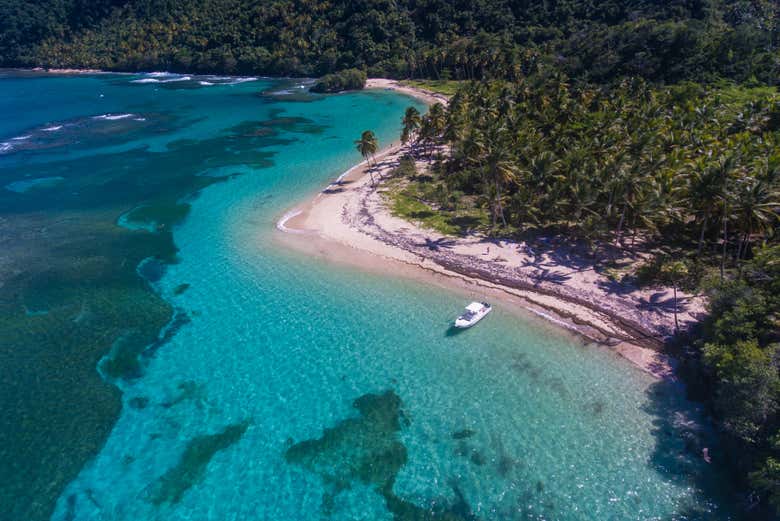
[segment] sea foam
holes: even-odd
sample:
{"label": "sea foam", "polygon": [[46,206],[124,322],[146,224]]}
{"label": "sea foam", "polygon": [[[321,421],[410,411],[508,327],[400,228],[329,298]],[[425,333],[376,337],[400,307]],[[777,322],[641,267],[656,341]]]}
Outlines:
{"label": "sea foam", "polygon": [[135,116],[134,114],[127,114],[105,114],[97,116],[93,116],[92,120],[93,119],[100,120],[107,120],[111,121],[120,120],[128,118]]}
{"label": "sea foam", "polygon": [[193,78],[190,76],[180,76],[175,74],[159,73],[150,73],[150,76],[155,75],[152,77],[147,77],[139,79],[133,80],[132,79],[131,83],[143,84],[154,83],[167,83],[184,81],[188,81]]}
{"label": "sea foam", "polygon": [[226,84],[231,85],[232,85],[244,83],[249,82],[253,82],[258,80],[258,78],[254,77],[247,77],[243,78],[236,78]]}
{"label": "sea foam", "polygon": [[202,80],[198,81],[199,84],[203,86],[226,85],[235,85],[243,83],[256,81],[259,79],[255,77],[237,77],[215,76],[209,76]]}

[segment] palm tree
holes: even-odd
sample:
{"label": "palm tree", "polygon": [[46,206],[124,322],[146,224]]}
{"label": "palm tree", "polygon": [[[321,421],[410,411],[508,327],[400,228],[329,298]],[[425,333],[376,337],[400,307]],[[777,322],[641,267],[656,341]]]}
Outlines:
{"label": "palm tree", "polygon": [[710,219],[719,202],[723,201],[727,173],[731,168],[733,164],[732,158],[719,159],[714,165],[708,164],[709,158],[705,157],[697,160],[689,165],[687,197],[685,197],[685,201],[694,212],[701,223],[701,228],[698,245],[697,256],[701,256],[705,236]]}
{"label": "palm tree", "polygon": [[553,188],[561,177],[562,161],[556,157],[554,153],[546,150],[535,154],[532,147],[520,154],[525,157],[531,157],[524,168],[518,172],[522,177],[524,182],[531,190],[535,190],[538,198],[534,204],[540,208],[540,216],[546,221],[551,215],[550,208],[556,201],[555,191]]}
{"label": "palm tree", "polygon": [[[428,156],[432,154],[435,146],[440,143],[443,138],[446,129],[447,119],[443,105],[439,102],[430,107],[429,112],[419,120],[417,132],[417,142],[421,144],[423,149],[427,149]],[[408,133],[405,126],[402,135],[402,141]],[[403,121],[406,122],[406,116]]]}
{"label": "palm tree", "polygon": [[446,122],[446,116],[444,106],[440,103],[436,103],[430,107],[427,117],[433,130],[437,137],[441,137],[444,133]]}
{"label": "palm tree", "polygon": [[405,112],[402,122],[403,127],[401,135],[401,140],[404,144],[413,139],[415,134],[421,126],[421,116],[418,110],[414,107],[408,107]]}
{"label": "palm tree", "polygon": [[740,181],[734,197],[735,212],[742,235],[738,245],[737,258],[738,262],[748,254],[752,233],[766,231],[777,218],[776,208],[780,205],[780,194],[765,182],[751,178],[747,178]]}
{"label": "palm tree", "polygon": [[374,133],[370,129],[362,132],[360,139],[355,141],[356,147],[368,164],[369,168],[369,172],[372,180],[372,184],[375,184],[373,174],[373,169],[371,168],[370,159],[373,158],[378,148],[378,142]]}
{"label": "palm tree", "polygon": [[496,227],[499,216],[504,227],[508,225],[504,214],[502,200],[504,186],[516,180],[517,176],[517,166],[512,153],[511,140],[503,125],[491,122],[486,131],[475,134],[472,145],[474,153],[469,159],[476,164],[478,168],[482,170],[485,177],[485,189],[492,202],[492,226]]}
{"label": "palm tree", "polygon": [[677,290],[680,280],[688,274],[687,266],[682,261],[673,261],[662,266],[661,272],[667,282],[672,284],[673,290],[673,306],[675,326],[675,333],[679,332],[678,313],[678,301]]}

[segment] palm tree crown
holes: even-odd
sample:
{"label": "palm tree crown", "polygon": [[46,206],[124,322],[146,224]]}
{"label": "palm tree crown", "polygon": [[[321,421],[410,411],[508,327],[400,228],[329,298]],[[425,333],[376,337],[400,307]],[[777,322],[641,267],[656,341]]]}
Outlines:
{"label": "palm tree crown", "polygon": [[404,144],[413,139],[415,134],[419,129],[421,125],[421,116],[418,110],[414,107],[408,107],[405,112],[402,122],[403,126],[401,136],[401,140]]}
{"label": "palm tree crown", "polygon": [[372,130],[367,130],[362,132],[360,139],[355,141],[356,148],[367,161],[374,156],[378,148],[378,141]]}
{"label": "palm tree crown", "polygon": [[370,159],[374,157],[378,148],[378,141],[374,133],[370,130],[366,130],[362,132],[360,139],[355,141],[356,147],[368,164],[368,170],[371,176],[372,184],[374,184],[373,168],[371,166]]}

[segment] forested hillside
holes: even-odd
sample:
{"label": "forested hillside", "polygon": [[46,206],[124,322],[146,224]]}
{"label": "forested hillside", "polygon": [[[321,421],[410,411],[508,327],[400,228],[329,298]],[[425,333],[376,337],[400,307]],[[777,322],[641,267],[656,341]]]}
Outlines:
{"label": "forested hillside", "polygon": [[706,79],[716,77],[772,83],[780,82],[778,48],[778,3],[770,0],[515,0],[275,0],[261,2],[246,0],[0,0],[0,66],[86,67],[121,70],[165,69],[175,71],[314,76],[352,67],[366,69],[369,75],[465,79],[489,77],[514,78],[542,67],[562,71],[575,78],[601,82],[623,75],[640,75],[647,79],[671,82],[686,78]]}

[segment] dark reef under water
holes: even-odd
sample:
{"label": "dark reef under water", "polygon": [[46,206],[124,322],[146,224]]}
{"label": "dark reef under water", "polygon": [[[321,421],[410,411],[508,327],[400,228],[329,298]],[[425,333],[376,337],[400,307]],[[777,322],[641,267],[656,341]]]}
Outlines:
{"label": "dark reef under water", "polygon": [[449,505],[445,500],[437,501],[429,508],[424,508],[396,495],[393,490],[397,475],[407,461],[407,448],[401,443],[399,435],[403,425],[408,421],[403,412],[401,399],[392,389],[380,394],[365,394],[354,401],[353,406],[361,414],[356,418],[346,418],[333,427],[325,428],[321,438],[302,441],[289,447],[285,454],[286,460],[320,476],[327,489],[322,506],[324,514],[329,514],[334,506],[335,496],[359,482],[373,487],[384,499],[386,507],[396,521],[461,521],[477,519],[455,483],[451,484],[457,501]]}
{"label": "dark reef under water", "polygon": [[241,422],[229,425],[220,432],[214,434],[197,436],[188,442],[185,450],[178,463],[161,477],[150,492],[150,500],[157,505],[164,503],[175,503],[180,501],[185,492],[199,481],[202,477],[208,464],[216,453],[229,447],[240,440],[244,433],[250,425],[250,421],[246,420]]}
{"label": "dark reef under water", "polygon": [[[121,392],[95,370],[105,355],[101,372],[110,380],[132,379],[143,374],[139,355],[151,356],[189,320],[185,312],[175,310],[155,292],[151,281],[163,275],[166,265],[177,261],[172,229],[190,211],[186,200],[213,183],[229,181],[232,175],[217,176],[203,175],[207,170],[249,166],[256,169],[273,166],[271,147],[287,144],[295,138],[280,137],[280,133],[321,132],[322,128],[303,118],[284,118],[276,111],[269,120],[251,121],[207,139],[172,141],[161,152],[139,145],[129,150],[62,157],[47,156],[64,148],[87,152],[90,144],[101,147],[125,145],[142,136],[166,135],[193,123],[170,115],[143,114],[144,118],[103,121],[93,118],[70,124],[65,135],[55,140],[40,132],[40,142],[30,137],[28,147],[0,157],[0,187],[22,178],[58,178],[57,183],[42,183],[27,190],[0,189],[0,377],[0,519],[48,520],[62,491],[103,444],[121,410]],[[134,224],[149,225],[131,230],[116,223],[123,214]],[[177,497],[181,492],[170,484],[161,498]],[[198,441],[193,458],[198,459],[208,441]],[[264,128],[262,133],[244,132],[244,128]]]}

